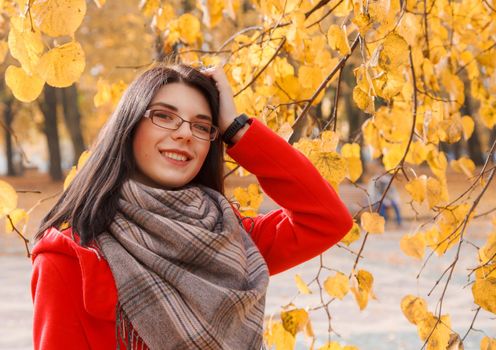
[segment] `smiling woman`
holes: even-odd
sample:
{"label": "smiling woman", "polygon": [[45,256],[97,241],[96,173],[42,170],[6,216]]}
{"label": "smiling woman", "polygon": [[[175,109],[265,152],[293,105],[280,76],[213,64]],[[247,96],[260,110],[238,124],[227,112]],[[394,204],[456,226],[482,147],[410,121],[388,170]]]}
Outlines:
{"label": "smiling woman", "polygon": [[[32,293],[34,305],[34,349],[112,349],[116,348],[250,350],[263,348],[263,326],[265,299],[269,277],[317,256],[340,240],[352,227],[352,220],[345,206],[332,188],[305,157],[256,119],[237,114],[231,90],[222,67],[201,71],[184,65],[164,66],[160,65],[144,72],[132,82],[92,148],[91,156],[42,222],[33,253]],[[256,176],[266,194],[273,198],[282,208],[246,221],[223,195],[223,141],[228,145],[227,154]]]}

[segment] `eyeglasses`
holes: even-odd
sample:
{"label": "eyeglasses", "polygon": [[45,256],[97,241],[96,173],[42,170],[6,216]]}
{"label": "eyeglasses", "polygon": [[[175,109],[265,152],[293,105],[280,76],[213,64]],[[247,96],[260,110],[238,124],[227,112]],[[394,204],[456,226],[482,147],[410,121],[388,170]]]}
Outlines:
{"label": "eyeglasses", "polygon": [[216,139],[220,130],[215,126],[209,123],[201,122],[192,122],[188,121],[173,113],[169,111],[161,110],[155,110],[151,109],[145,111],[144,118],[150,118],[152,123],[162,128],[170,130],[175,130],[179,129],[184,122],[189,123],[192,135],[199,139],[207,141],[212,141]]}

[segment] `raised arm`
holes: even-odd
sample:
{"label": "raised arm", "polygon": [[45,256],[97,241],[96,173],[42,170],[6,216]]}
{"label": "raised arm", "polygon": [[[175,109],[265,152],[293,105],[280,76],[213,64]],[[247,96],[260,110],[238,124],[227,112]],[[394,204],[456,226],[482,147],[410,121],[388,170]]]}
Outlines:
{"label": "raised arm", "polygon": [[254,218],[254,225],[251,235],[268,264],[270,274],[273,275],[291,268],[320,254],[339,241],[352,227],[352,218],[344,204],[333,189],[306,157],[258,120],[253,119],[251,124],[233,146],[227,149],[227,153],[246,169],[255,175],[264,191],[268,195],[283,208]]}

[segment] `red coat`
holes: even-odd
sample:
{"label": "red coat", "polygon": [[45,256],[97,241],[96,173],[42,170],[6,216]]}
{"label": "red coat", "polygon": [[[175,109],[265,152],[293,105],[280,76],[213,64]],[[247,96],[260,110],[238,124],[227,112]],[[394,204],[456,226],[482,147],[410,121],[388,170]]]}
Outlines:
{"label": "red coat", "polygon": [[[308,159],[255,118],[244,136],[233,146],[227,149],[227,153],[249,171],[256,175],[265,193],[275,200],[282,208],[254,218],[251,236],[266,261],[271,275],[279,273],[319,255],[336,243],[349,231],[352,225],[352,219],[347,209],[334,190],[321,176]],[[32,253],[33,269],[31,288],[34,305],[34,349],[72,349],[116,349],[115,325],[115,315],[117,292],[111,271],[106,261],[93,250],[81,247],[71,239],[71,229],[60,232],[52,227],[36,245]],[[252,220],[243,220],[246,230],[250,231]]]}

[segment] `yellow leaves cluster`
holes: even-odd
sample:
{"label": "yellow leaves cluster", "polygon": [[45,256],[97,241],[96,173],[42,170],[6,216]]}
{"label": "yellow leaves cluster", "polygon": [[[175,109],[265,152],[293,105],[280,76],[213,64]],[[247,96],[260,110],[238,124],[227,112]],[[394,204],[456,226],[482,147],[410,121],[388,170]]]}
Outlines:
{"label": "yellow leaves cluster", "polygon": [[432,177],[427,177],[426,175],[422,175],[409,181],[405,186],[405,188],[415,202],[421,203],[427,198],[428,205],[431,209],[448,200],[448,191],[446,179],[442,178],[441,181],[437,179]]}
{"label": "yellow leaves cluster", "polygon": [[307,139],[303,139],[294,144],[293,146],[304,154],[314,165],[319,171],[322,176],[337,190],[339,185],[344,179],[348,173],[347,163],[345,159],[335,151],[337,144],[339,140],[338,135],[331,131],[322,132],[321,138],[312,140]]}
{"label": "yellow leaves cluster", "polygon": [[269,322],[265,329],[264,336],[265,341],[268,347],[270,348],[274,346],[276,350],[294,349],[295,345],[295,337],[291,333],[286,330],[281,322]]}
{"label": "yellow leaves cluster", "polygon": [[97,84],[97,92],[93,99],[95,107],[99,107],[105,104],[109,103],[113,106],[117,105],[117,104],[121,97],[127,86],[122,80],[111,84],[107,81],[99,77]]}
{"label": "yellow leaves cluster", "polygon": [[[30,19],[22,15],[12,17],[8,41],[8,45],[11,55],[20,62],[21,67],[9,66],[6,72],[6,83],[16,98],[24,102],[30,102],[36,99],[41,92],[45,83],[55,87],[68,87],[78,80],[85,68],[85,56],[80,44],[74,40],[74,33],[81,23],[86,11],[86,2],[82,0],[34,0],[30,5]],[[56,46],[45,52],[45,45],[43,41],[42,32],[52,37],[71,36],[71,41]]]}
{"label": "yellow leaves cluster", "polygon": [[242,215],[247,216],[256,216],[259,208],[263,201],[263,195],[258,184],[251,184],[246,188],[237,187],[233,190],[233,194],[236,200],[240,205],[240,211]]}
{"label": "yellow leaves cluster", "polygon": [[282,311],[280,314],[281,322],[274,322],[271,317],[266,325],[263,337],[268,347],[272,348],[274,345],[276,350],[285,350],[294,349],[295,345],[295,338],[298,333],[303,331],[305,335],[313,338],[315,337],[307,310],[294,308],[294,309]]}
{"label": "yellow leaves cluster", "polygon": [[451,331],[451,323],[449,315],[442,315],[440,319],[428,311],[426,301],[422,298],[411,295],[407,295],[402,299],[401,308],[408,321],[416,325],[419,336],[422,341],[426,341],[428,338],[427,349],[432,350],[443,350],[447,348],[451,336],[456,334]]}

